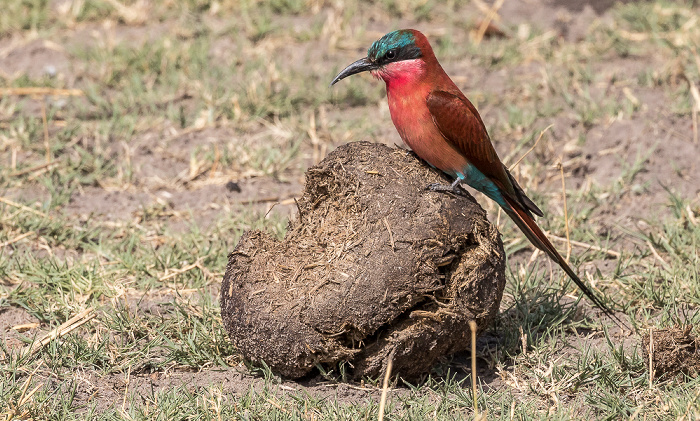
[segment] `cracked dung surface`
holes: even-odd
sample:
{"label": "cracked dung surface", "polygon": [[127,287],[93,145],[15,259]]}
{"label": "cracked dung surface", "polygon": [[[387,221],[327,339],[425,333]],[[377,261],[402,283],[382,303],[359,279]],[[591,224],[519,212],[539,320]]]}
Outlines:
{"label": "cracked dung surface", "polygon": [[230,256],[221,291],[222,319],[231,339],[245,357],[255,363],[263,361],[279,374],[295,378],[305,376],[318,364],[333,364],[345,360],[349,362],[354,378],[382,374],[391,353],[394,372],[407,379],[427,373],[439,357],[466,349],[470,346],[469,320],[476,320],[479,331],[485,329],[497,313],[505,282],[503,248],[498,232],[487,220],[484,210],[471,198],[427,191],[426,185],[445,181],[440,174],[403,150],[366,142],[356,142],[338,148],[319,164],[307,170],[304,195],[298,203],[299,213],[281,242],[258,230],[245,233]]}

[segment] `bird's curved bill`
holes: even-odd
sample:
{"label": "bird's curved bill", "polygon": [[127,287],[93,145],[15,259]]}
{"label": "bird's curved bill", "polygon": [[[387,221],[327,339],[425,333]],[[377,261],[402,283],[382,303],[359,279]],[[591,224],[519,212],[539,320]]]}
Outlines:
{"label": "bird's curved bill", "polygon": [[367,71],[373,70],[378,68],[378,66],[370,61],[367,57],[361,59],[356,61],[348,66],[337,75],[333,80],[330,85],[333,85],[339,81],[351,75]]}

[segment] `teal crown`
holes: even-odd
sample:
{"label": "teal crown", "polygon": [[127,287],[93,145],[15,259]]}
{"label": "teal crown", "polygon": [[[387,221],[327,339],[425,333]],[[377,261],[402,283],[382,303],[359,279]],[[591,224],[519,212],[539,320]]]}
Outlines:
{"label": "teal crown", "polygon": [[404,50],[405,47],[412,46],[416,48],[415,43],[415,38],[412,32],[405,30],[398,30],[389,33],[373,43],[368,50],[368,58],[375,60],[384,57],[387,51],[393,49],[400,50]]}

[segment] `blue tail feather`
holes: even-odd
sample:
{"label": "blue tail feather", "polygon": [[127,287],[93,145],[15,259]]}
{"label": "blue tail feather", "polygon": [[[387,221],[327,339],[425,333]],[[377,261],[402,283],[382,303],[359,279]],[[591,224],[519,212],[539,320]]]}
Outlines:
{"label": "blue tail feather", "polygon": [[469,164],[465,167],[463,172],[456,172],[456,176],[465,182],[471,187],[484,194],[502,207],[507,208],[508,205],[501,191],[497,185],[474,166]]}

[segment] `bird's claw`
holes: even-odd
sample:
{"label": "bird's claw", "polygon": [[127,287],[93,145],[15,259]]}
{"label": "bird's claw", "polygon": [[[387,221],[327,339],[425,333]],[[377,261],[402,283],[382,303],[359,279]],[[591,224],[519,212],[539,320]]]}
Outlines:
{"label": "bird's claw", "polygon": [[458,196],[467,197],[468,195],[467,191],[461,186],[459,179],[450,185],[446,185],[438,183],[433,183],[427,186],[427,190],[435,192],[449,192]]}
{"label": "bird's claw", "polygon": [[438,183],[432,183],[427,186],[426,189],[427,190],[435,192],[451,191],[452,187],[449,185],[445,185]]}

